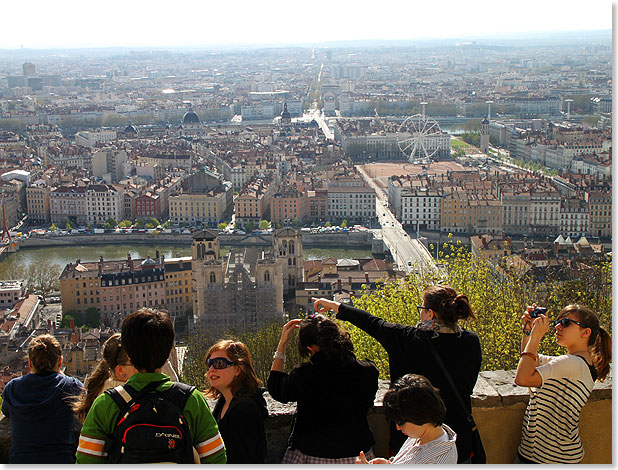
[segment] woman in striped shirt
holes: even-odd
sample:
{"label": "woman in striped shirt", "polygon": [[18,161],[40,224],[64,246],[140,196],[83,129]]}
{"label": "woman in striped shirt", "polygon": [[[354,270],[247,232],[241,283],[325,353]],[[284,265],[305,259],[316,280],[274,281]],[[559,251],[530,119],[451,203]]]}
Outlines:
{"label": "woman in striped shirt", "polygon": [[524,417],[521,440],[515,463],[579,463],[585,454],[579,435],[579,415],[588,398],[597,379],[602,380],[608,375],[611,358],[611,339],[608,333],[600,327],[598,317],[589,309],[579,305],[569,305],[560,312],[558,319],[552,322],[556,332],[556,342],[567,349],[567,354],[560,356],[538,355],[538,346],[541,339],[549,329],[550,322],[547,316],[542,314],[535,318],[530,315],[535,306],[530,307],[522,317],[523,327],[522,351],[515,378],[515,384],[530,387],[530,398]]}

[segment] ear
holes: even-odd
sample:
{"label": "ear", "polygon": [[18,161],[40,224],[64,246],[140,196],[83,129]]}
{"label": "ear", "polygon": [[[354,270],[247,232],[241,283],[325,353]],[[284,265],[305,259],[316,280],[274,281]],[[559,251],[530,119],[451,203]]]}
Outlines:
{"label": "ear", "polygon": [[122,381],[126,381],[126,372],[123,366],[121,365],[116,365],[113,370],[113,378],[116,380]]}
{"label": "ear", "polygon": [[581,337],[584,338],[590,337],[591,333],[591,329],[589,328],[585,328],[581,333]]}
{"label": "ear", "polygon": [[57,368],[56,370],[59,372],[62,367],[63,362],[63,358],[62,355],[61,355],[58,361]]}
{"label": "ear", "polygon": [[436,318],[436,314],[434,310],[430,309],[428,309],[428,313],[430,317],[431,320],[432,318],[432,320]]}

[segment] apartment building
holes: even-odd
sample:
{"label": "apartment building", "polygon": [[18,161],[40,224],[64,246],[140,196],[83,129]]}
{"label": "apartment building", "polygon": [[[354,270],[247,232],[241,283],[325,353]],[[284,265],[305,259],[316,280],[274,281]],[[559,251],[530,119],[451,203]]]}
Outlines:
{"label": "apartment building", "polygon": [[193,293],[191,276],[192,274],[192,257],[181,257],[164,259],[165,275],[165,288],[166,292],[165,307],[170,316],[174,318],[182,316],[188,309],[192,309],[193,303]]}
{"label": "apartment building", "polygon": [[117,132],[112,129],[98,129],[94,131],[83,130],[85,131],[80,131],[75,134],[75,140],[76,144],[84,147],[93,148],[97,145],[103,143],[107,143],[111,142],[117,138]]}
{"label": "apartment building", "polygon": [[327,189],[328,191],[328,216],[329,220],[339,222],[346,220],[349,222],[367,222],[376,217],[376,197],[374,188],[366,186],[336,186],[329,184]]}
{"label": "apartment building", "polygon": [[82,262],[78,259],[75,264],[69,263],[64,269],[60,277],[60,287],[63,313],[72,310],[83,312],[90,306],[98,309],[103,319],[112,320],[115,314],[119,313],[125,315],[141,307],[158,307],[166,305],[165,277],[163,264],[157,259],[150,258],[133,260],[129,253],[126,260],[104,261],[102,256],[98,262]]}
{"label": "apartment building", "polygon": [[26,295],[26,286],[24,280],[4,280],[0,282],[0,310],[10,309],[14,307],[17,302]]}
{"label": "apartment building", "polygon": [[439,230],[441,222],[440,220],[442,189],[412,188],[409,187],[401,196],[401,215],[399,219],[403,225],[408,225],[421,230]]}
{"label": "apartment building", "polygon": [[127,173],[128,156],[125,150],[117,149],[109,147],[95,151],[92,156],[92,169],[93,175],[102,179],[107,183],[110,184],[119,182]]}
{"label": "apartment building", "polygon": [[271,197],[275,190],[275,185],[272,177],[254,177],[246,183],[234,202],[236,219],[237,223],[243,226],[251,222],[257,224],[269,214],[268,209],[269,209]]}
{"label": "apartment building", "polygon": [[328,216],[328,192],[326,188],[318,188],[318,189],[306,191],[307,209],[306,217],[308,221],[319,221],[326,220]]}
{"label": "apartment building", "polygon": [[55,224],[65,224],[68,222],[84,225],[88,223],[86,196],[86,187],[74,185],[63,185],[50,190],[50,212],[51,222]]}
{"label": "apartment building", "polygon": [[201,224],[214,224],[218,223],[224,219],[224,215],[227,209],[228,196],[228,192],[232,193],[230,188],[222,191],[212,190],[203,193],[197,192],[185,192],[171,195],[169,198],[169,218],[175,223],[187,223],[192,225]]}
{"label": "apartment building", "polygon": [[26,189],[26,206],[29,220],[35,223],[47,224],[51,221],[50,204],[50,187],[43,179],[35,182]]}
{"label": "apartment building", "polygon": [[91,184],[86,187],[85,195],[86,199],[86,205],[87,223],[95,225],[103,225],[107,220],[111,218],[118,221],[122,219],[124,212],[124,196],[123,191],[119,188],[109,184]]}
{"label": "apartment building", "polygon": [[537,191],[532,189],[526,190],[503,190],[501,197],[503,209],[503,221],[504,231],[511,234],[524,235],[528,234],[543,235],[554,235],[560,231],[560,218],[561,196],[559,192],[553,190]]}
{"label": "apartment building", "polygon": [[444,233],[467,233],[474,229],[472,213],[470,206],[470,194],[465,190],[461,188],[450,188],[445,190],[444,194],[441,200],[441,209],[440,230]]}
{"label": "apartment building", "polygon": [[45,168],[53,167],[62,168],[82,168],[92,172],[92,154],[89,148],[68,144],[57,145],[53,144],[48,146],[44,150],[43,161]]}
{"label": "apartment building", "polygon": [[563,199],[561,202],[560,215],[560,234],[569,237],[578,237],[585,236],[589,231],[589,217],[588,202],[583,199],[573,197],[571,198]]}
{"label": "apartment building", "polygon": [[471,223],[477,233],[499,234],[503,232],[503,210],[501,201],[497,198],[486,194],[476,194],[468,200],[471,214]]}
{"label": "apartment building", "polygon": [[500,260],[511,255],[512,253],[512,240],[508,238],[493,236],[490,234],[473,235],[470,239],[471,252],[474,257],[494,264]]}
{"label": "apartment building", "polygon": [[286,187],[284,182],[281,190],[272,196],[270,207],[270,220],[272,223],[287,224],[294,220],[305,221],[307,217],[308,209],[308,199],[299,190],[294,187]]}
{"label": "apartment building", "polygon": [[591,191],[588,196],[589,212],[589,232],[591,236],[596,237],[608,238],[612,236],[612,197],[611,193],[598,191]]}
{"label": "apartment building", "polygon": [[138,219],[146,219],[145,220],[153,218],[160,219],[163,213],[161,205],[161,198],[159,194],[155,194],[150,191],[146,191],[135,197],[135,218]]}

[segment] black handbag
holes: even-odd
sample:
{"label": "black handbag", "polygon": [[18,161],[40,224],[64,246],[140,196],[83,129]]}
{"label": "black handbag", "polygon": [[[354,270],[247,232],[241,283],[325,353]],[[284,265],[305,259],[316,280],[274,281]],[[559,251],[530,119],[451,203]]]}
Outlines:
{"label": "black handbag", "polygon": [[454,383],[450,375],[444,365],[431,340],[428,338],[428,343],[431,350],[437,363],[455,394],[464,412],[471,427],[472,433],[472,454],[470,458],[473,464],[486,464],[486,454],[479,431],[471,413],[467,414],[465,404]]}

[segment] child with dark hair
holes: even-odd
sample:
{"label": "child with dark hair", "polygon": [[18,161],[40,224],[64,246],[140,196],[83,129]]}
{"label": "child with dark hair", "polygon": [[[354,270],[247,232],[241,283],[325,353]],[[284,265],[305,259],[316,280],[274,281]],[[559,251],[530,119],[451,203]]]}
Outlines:
{"label": "child with dark hair", "polygon": [[395,423],[398,429],[408,437],[397,454],[389,460],[379,458],[368,461],[362,452],[355,463],[363,463],[378,464],[382,463],[403,464],[457,464],[456,435],[452,429],[443,423],[446,412],[445,406],[436,388],[423,376],[412,374],[407,374],[397,380],[385,395],[383,401],[384,412],[387,419]]}
{"label": "child with dark hair", "polygon": [[84,385],[77,379],[63,375],[60,371],[62,366],[62,349],[57,339],[45,333],[32,339],[28,348],[28,363],[32,373],[11,380],[3,390],[2,413],[10,419],[11,437],[11,447],[9,457],[9,464],[25,463],[30,464],[71,464],[75,462],[74,451],[75,442],[74,429],[74,416],[69,399],[80,394]]}
{"label": "child with dark hair", "polygon": [[[160,311],[147,308],[142,308],[127,316],[123,322],[121,332],[122,344],[132,365],[139,371],[130,377],[126,385],[138,392],[146,387],[153,388],[151,393],[164,392],[175,384],[161,371],[168,358],[174,343],[174,331],[172,322],[168,315]],[[77,463],[108,463],[106,440],[112,436],[121,414],[120,409],[110,394],[104,393],[96,398],[85,419],[79,441],[77,453]],[[197,451],[201,463],[226,463],[225,447],[216,423],[202,394],[195,388],[187,398],[186,403],[181,411],[188,425],[193,446]],[[125,389],[121,394],[128,393]]]}
{"label": "child with dark hair", "polygon": [[[372,362],[356,360],[352,343],[347,332],[339,328],[334,321],[322,315],[316,314],[303,319],[290,320],[283,328],[280,341],[276,351],[268,382],[268,390],[272,397],[279,402],[297,402],[297,413],[294,418],[289,446],[281,463],[288,464],[305,464],[309,463],[326,464],[353,463],[360,450],[373,457],[372,446],[375,442],[367,421],[367,413],[372,406],[378,386],[378,370]],[[292,333],[299,328],[298,348],[302,356],[310,360],[293,369],[290,375],[284,372],[285,351]]]}

